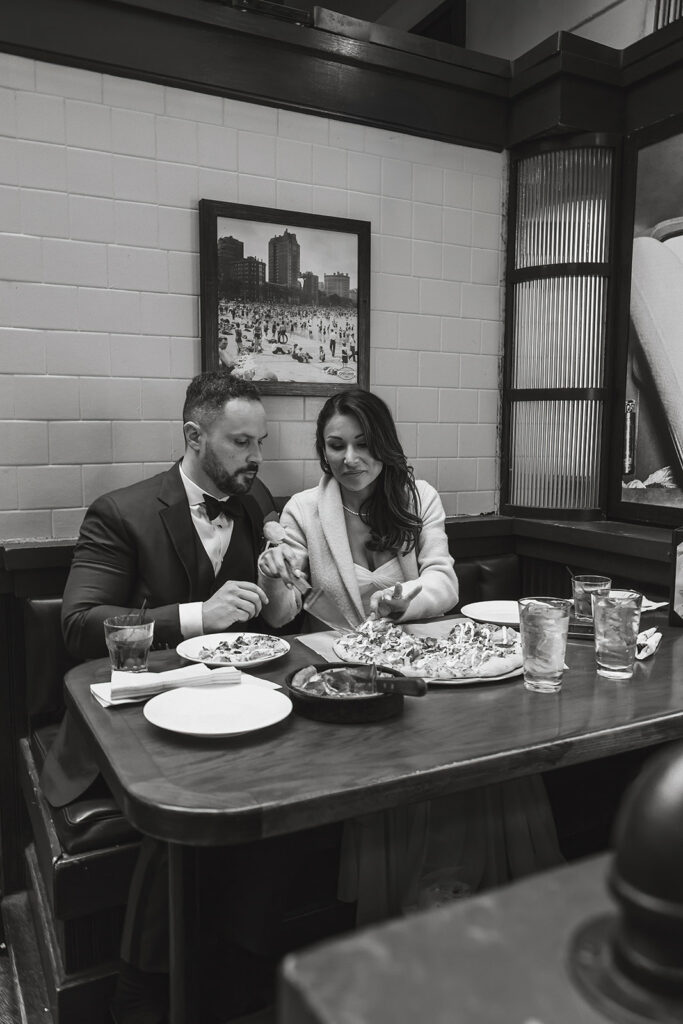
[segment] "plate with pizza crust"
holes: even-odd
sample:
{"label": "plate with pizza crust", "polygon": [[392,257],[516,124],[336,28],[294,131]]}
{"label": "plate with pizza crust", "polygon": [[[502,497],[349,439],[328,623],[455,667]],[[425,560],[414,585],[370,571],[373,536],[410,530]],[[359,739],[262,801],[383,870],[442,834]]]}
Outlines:
{"label": "plate with pizza crust", "polygon": [[[407,677],[424,678],[429,686],[472,685],[506,681],[521,677],[523,670],[521,662],[520,665],[506,672],[499,674],[461,677],[453,676],[436,677],[423,670],[412,669],[405,666],[400,667],[401,674]],[[394,668],[397,666],[387,666],[378,661],[377,665],[378,669]],[[342,657],[339,651],[335,648],[336,652]],[[348,658],[344,659],[350,663]]]}
{"label": "plate with pizza crust", "polygon": [[432,631],[438,635],[430,635],[430,625],[424,624],[418,632],[409,626],[405,629],[386,620],[365,622],[357,631],[340,636],[333,645],[334,653],[343,661],[364,664],[374,663],[378,666],[396,669],[408,677],[423,677],[429,684],[468,685],[479,683],[504,681],[520,675],[522,671],[521,647],[518,633],[508,627],[501,627],[494,624],[478,624],[469,620],[439,624],[442,628]]}
{"label": "plate with pizza crust", "polygon": [[473,685],[498,682],[503,682],[519,678],[524,671],[521,665],[508,672],[493,676],[467,677],[455,677],[447,679],[442,679],[427,677],[426,678],[430,686]]}

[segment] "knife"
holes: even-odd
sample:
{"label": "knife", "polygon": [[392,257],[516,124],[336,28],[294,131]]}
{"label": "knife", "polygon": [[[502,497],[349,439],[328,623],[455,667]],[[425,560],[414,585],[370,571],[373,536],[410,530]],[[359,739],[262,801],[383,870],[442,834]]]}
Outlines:
{"label": "knife", "polygon": [[[391,693],[420,697],[426,695],[427,691],[427,682],[422,678],[396,677],[379,677],[370,683],[372,687],[369,692],[377,692],[386,694]],[[369,680],[363,680],[365,684]]]}
{"label": "knife", "polygon": [[354,682],[360,684],[362,692],[373,693],[396,693],[411,696],[424,696],[427,692],[427,683],[423,678],[398,676],[379,676],[378,667],[373,662],[367,675],[359,675],[350,668],[349,673]]}

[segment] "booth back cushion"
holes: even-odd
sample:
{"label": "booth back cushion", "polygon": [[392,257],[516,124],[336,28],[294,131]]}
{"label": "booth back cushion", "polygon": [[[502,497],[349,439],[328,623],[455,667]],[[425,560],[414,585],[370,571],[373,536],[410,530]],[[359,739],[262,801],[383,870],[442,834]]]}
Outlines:
{"label": "booth back cushion", "polygon": [[24,616],[26,675],[26,706],[30,721],[58,717],[63,710],[63,681],[65,673],[75,664],[66,651],[61,631],[61,598],[33,598],[25,601]]}
{"label": "booth back cushion", "polygon": [[459,581],[459,594],[458,611],[463,606],[476,601],[503,600],[516,599],[521,596],[521,579],[518,555],[511,553],[468,559],[456,559],[454,567]]}

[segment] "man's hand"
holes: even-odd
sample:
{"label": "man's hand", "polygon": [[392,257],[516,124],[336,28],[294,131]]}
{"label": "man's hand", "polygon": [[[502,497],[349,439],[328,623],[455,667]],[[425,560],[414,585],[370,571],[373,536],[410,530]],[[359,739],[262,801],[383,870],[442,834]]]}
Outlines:
{"label": "man's hand", "polygon": [[277,545],[267,548],[260,556],[258,562],[259,571],[268,579],[281,579],[287,587],[301,590],[303,575],[300,569],[301,559],[300,555],[296,552],[286,543],[278,543]]}
{"label": "man's hand", "polygon": [[259,614],[263,605],[268,603],[268,598],[262,589],[254,583],[247,581],[228,581],[202,605],[203,631],[207,633],[221,632],[236,622],[245,622]]}
{"label": "man's hand", "polygon": [[413,599],[422,589],[421,584],[411,590],[408,596],[403,596],[403,588],[401,583],[396,583],[394,587],[386,590],[379,591],[372,595],[370,599],[371,612],[378,618],[385,618],[398,619],[402,617]]}

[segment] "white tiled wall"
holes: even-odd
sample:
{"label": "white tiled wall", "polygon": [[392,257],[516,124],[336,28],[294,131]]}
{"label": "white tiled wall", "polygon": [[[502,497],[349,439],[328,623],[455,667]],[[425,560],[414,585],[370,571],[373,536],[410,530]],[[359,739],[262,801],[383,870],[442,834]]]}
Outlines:
{"label": "white tiled wall", "polygon": [[[415,471],[438,487],[450,514],[493,511],[497,502],[498,391],[501,338],[502,201],[506,160],[502,155],[0,54],[0,468],[0,537],[75,536],[85,507],[100,493],[159,471],[182,453],[179,412],[187,382],[200,369],[199,310],[198,199],[207,198],[368,220],[372,223],[371,387],[390,404]],[[276,495],[316,483],[320,471],[313,458],[313,423],[323,400],[316,398],[266,397],[270,428],[263,478]]]}

